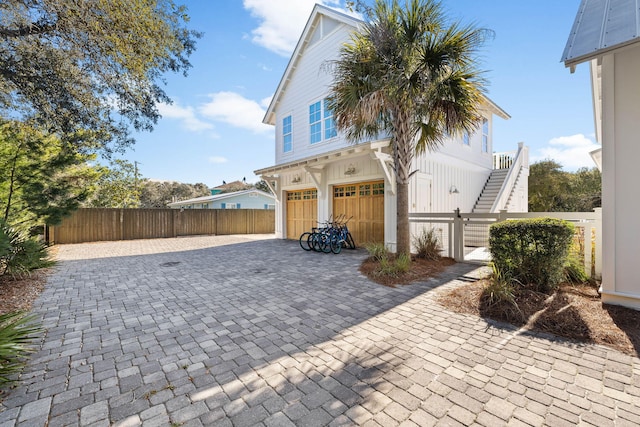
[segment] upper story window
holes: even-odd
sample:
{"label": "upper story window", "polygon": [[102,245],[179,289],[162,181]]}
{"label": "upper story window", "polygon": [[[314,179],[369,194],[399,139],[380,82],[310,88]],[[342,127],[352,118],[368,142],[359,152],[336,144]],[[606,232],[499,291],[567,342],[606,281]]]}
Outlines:
{"label": "upper story window", "polygon": [[487,153],[488,151],[489,135],[489,123],[487,119],[483,119],[482,128],[482,151],[483,153]]}
{"label": "upper story window", "polygon": [[324,134],[325,132],[324,139],[330,139],[337,136],[337,133],[333,116],[333,112],[328,106],[328,102],[325,98],[323,104],[324,112],[323,110],[324,118]]}
{"label": "upper story window", "polygon": [[292,119],[291,114],[283,119],[282,126],[283,148],[283,152],[290,152],[292,149]]}
{"label": "upper story window", "polygon": [[313,144],[321,141],[322,139],[321,102],[319,101],[309,106],[309,113],[310,135],[310,143]]}
{"label": "upper story window", "polygon": [[321,100],[309,105],[310,144],[313,144],[336,137],[337,133],[335,122],[333,118],[333,112],[328,107],[328,103],[326,99]]}

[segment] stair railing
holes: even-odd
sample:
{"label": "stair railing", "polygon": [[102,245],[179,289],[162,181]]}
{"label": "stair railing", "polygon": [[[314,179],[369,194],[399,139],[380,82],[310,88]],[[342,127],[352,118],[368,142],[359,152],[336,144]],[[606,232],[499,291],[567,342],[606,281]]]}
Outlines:
{"label": "stair railing", "polygon": [[528,167],[528,148],[521,142],[519,142],[517,152],[510,167],[506,177],[492,206],[490,212],[495,212],[506,208],[506,204],[515,184],[521,169],[524,167]]}

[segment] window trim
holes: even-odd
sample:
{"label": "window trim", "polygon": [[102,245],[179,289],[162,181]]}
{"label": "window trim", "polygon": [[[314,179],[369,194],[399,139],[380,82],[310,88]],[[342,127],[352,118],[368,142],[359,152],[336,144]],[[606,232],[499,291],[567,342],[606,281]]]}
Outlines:
{"label": "window trim", "polygon": [[[327,106],[328,101],[327,97],[323,97],[309,104],[309,122],[308,126],[309,132],[309,144],[314,145],[330,141],[338,137],[338,133],[333,113]],[[311,119],[317,119],[319,116],[319,119],[312,122]],[[311,111],[315,107],[319,109]]]}
{"label": "window trim", "polygon": [[487,118],[483,118],[482,127],[482,143],[481,147],[482,153],[488,153],[489,151],[489,121]]}
{"label": "window trim", "polygon": [[[282,127],[281,131],[282,137],[282,153],[289,153],[293,151],[293,122],[292,115],[290,114],[282,118]],[[289,120],[288,126],[284,124],[287,119]],[[287,126],[288,128],[288,132],[286,132]],[[289,141],[286,140],[288,136]]]}
{"label": "window trim", "polygon": [[[323,131],[322,108],[322,102],[323,101],[319,100],[309,104],[309,141],[311,145],[323,142]],[[313,140],[317,137],[317,140]]]}

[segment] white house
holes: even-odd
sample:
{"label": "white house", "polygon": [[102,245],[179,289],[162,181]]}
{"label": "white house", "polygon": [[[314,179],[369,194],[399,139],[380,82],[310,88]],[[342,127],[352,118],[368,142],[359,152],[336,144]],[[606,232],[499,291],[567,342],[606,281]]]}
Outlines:
{"label": "white house", "polygon": [[221,193],[169,203],[168,206],[174,209],[275,209],[275,197],[271,194],[253,188],[251,189],[227,193]]}
{"label": "white house", "polygon": [[629,306],[640,310],[640,281],[636,267],[640,250],[640,227],[638,223],[640,170],[636,165],[640,156],[640,23],[637,1],[624,0],[582,0],[562,58],[566,66],[573,70],[579,64],[587,61],[590,65],[596,137],[601,146],[601,153],[594,153],[594,159],[601,167],[602,181],[603,260],[601,293],[603,302]]}
{"label": "white house", "polygon": [[[393,250],[396,242],[396,190],[388,137],[354,144],[349,143],[336,131],[331,112],[324,107],[332,80],[331,73],[324,64],[338,58],[340,48],[363,21],[320,5],[316,4],[304,29],[264,118],[263,122],[275,126],[275,165],[254,171],[271,186],[276,198],[276,237],[297,239],[301,233],[316,225],[316,221],[344,215],[352,218],[348,225],[358,245],[371,241],[383,242]],[[513,153],[496,155],[492,153],[492,131],[494,118],[509,119],[508,114],[486,97],[482,111],[485,120],[474,134],[452,136],[439,151],[418,156],[415,160],[415,173],[410,184],[410,211],[415,212],[451,212],[457,208],[467,212],[497,211],[503,209],[526,212],[528,199],[528,157],[526,148],[522,144]]]}

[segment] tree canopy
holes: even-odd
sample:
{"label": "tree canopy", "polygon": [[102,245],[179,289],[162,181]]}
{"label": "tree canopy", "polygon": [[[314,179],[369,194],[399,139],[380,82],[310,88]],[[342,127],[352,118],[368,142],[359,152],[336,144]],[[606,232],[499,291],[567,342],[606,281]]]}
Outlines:
{"label": "tree canopy", "polygon": [[531,164],[528,181],[529,185],[529,211],[534,212],[590,212],[595,208],[601,206],[601,194],[602,188],[600,171],[596,168],[581,168],[574,172],[569,172],[562,170],[562,165],[552,159],[548,159]]}
{"label": "tree canopy", "polygon": [[190,66],[188,57],[193,51],[199,34],[186,28],[189,19],[184,6],[177,5],[171,0],[5,0],[0,3],[0,117],[17,119],[57,135],[74,134],[81,130],[92,133],[84,139],[76,139],[77,148],[84,150],[102,149],[108,154],[114,149],[122,149],[132,143],[129,129],[151,130],[158,118],[157,102],[171,102],[161,86],[164,72],[186,72]]}
{"label": "tree canopy", "polygon": [[476,68],[476,53],[491,31],[449,21],[440,3],[434,0],[407,0],[403,7],[398,0],[378,0],[370,11],[369,22],[353,35],[350,43],[345,44],[333,66],[335,76],[330,103],[338,127],[350,141],[357,142],[367,138],[377,138],[381,132],[390,135],[397,189],[397,252],[406,254],[410,253],[410,236],[408,216],[408,185],[412,172],[414,154],[438,147],[446,134],[452,135],[476,129],[481,118],[479,111],[484,83],[481,72]]}
{"label": "tree canopy", "polygon": [[[75,151],[68,143],[53,135],[47,135],[19,122],[0,120],[0,204],[1,214],[0,219],[18,229],[28,230],[38,225],[58,223],[63,217],[79,207],[89,196],[93,189],[93,183],[97,176],[97,171],[86,164],[95,156],[81,154]],[[82,135],[77,136],[82,139]]]}

